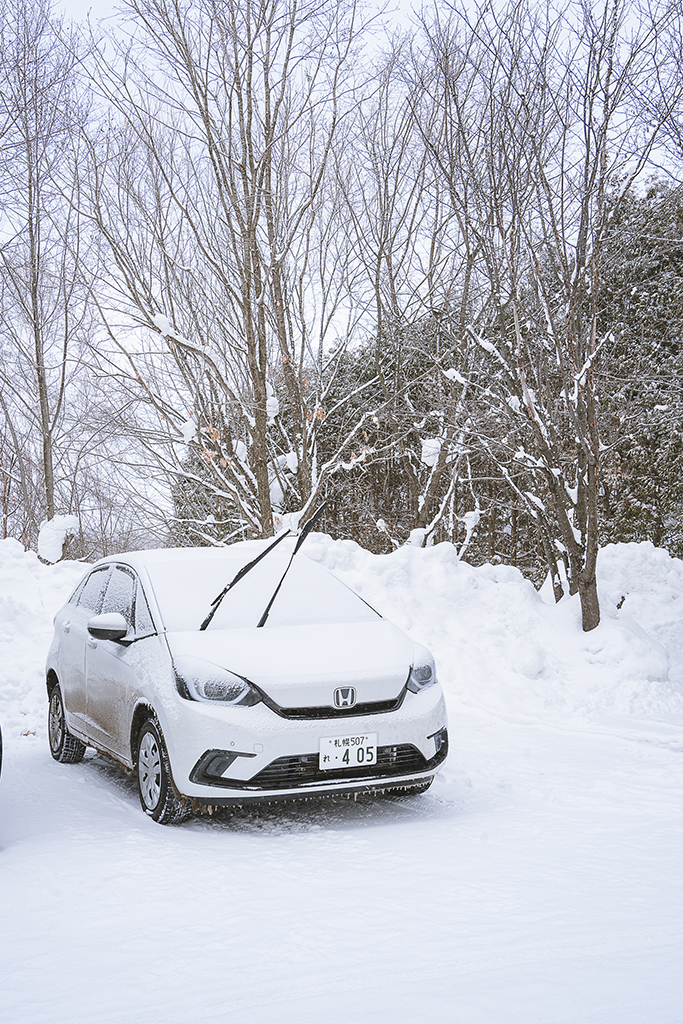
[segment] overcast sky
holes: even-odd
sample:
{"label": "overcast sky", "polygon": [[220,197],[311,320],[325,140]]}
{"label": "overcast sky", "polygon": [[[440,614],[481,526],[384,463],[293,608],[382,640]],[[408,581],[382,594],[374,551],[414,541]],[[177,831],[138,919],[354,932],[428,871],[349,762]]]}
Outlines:
{"label": "overcast sky", "polygon": [[[90,14],[91,20],[95,22],[112,14],[119,4],[119,0],[58,0],[55,4],[55,11],[71,17],[75,20],[85,19]],[[412,9],[419,9],[421,5],[421,0],[388,0],[386,5],[388,13],[391,12],[391,21],[398,19],[408,23]]]}
{"label": "overcast sky", "polygon": [[55,12],[64,14],[76,20],[81,20],[86,18],[90,12],[91,19],[95,22],[111,14],[117,5],[116,0],[59,0],[55,4]]}

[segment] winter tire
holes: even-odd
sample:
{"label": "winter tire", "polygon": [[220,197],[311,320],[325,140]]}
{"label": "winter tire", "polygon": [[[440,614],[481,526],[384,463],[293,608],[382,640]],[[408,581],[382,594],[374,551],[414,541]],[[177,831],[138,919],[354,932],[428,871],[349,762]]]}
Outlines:
{"label": "winter tire", "polygon": [[143,725],[139,736],[137,756],[137,767],[138,787],[142,809],[155,821],[164,825],[178,823],[188,816],[187,804],[175,792],[171,778],[168,757],[161,732],[155,720],[150,718]]}
{"label": "winter tire", "polygon": [[63,702],[59,685],[55,685],[52,690],[50,696],[48,714],[48,734],[50,750],[53,758],[60,763],[76,763],[82,760],[85,752],[85,745],[68,731],[66,724]]}

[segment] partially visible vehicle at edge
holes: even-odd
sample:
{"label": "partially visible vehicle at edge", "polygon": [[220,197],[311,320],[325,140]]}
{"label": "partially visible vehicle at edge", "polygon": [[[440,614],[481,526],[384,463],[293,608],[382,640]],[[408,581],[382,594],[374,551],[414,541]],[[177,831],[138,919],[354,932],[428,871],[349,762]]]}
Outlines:
{"label": "partially visible vehicle at edge", "polygon": [[59,762],[81,761],[87,744],[137,775],[141,804],[147,815],[164,824],[180,821],[190,813],[226,805],[374,791],[424,792],[447,755],[446,710],[432,656],[332,575],[304,556],[267,548],[256,540],[221,548],[156,549],[108,557],[93,565],[55,619],[55,630],[47,661],[48,727],[51,754]]}
{"label": "partially visible vehicle at edge", "polygon": [[3,748],[2,745],[2,733],[0,728],[0,773],[1,775],[2,763]]}

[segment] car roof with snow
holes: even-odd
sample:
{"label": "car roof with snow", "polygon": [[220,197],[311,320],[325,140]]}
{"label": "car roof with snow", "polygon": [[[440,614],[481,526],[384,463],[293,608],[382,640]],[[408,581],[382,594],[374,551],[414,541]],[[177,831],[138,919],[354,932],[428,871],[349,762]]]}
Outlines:
{"label": "car roof with snow", "polygon": [[129,565],[135,569],[140,569],[160,563],[176,562],[176,564],[220,561],[224,564],[233,564],[237,566],[245,564],[274,541],[270,538],[265,540],[256,540],[240,541],[227,546],[152,548],[119,553],[110,555],[98,560],[95,565],[108,564],[118,562]]}
{"label": "car roof with snow", "polygon": [[[144,576],[146,590],[153,593],[166,630],[170,632],[199,629],[218,595],[230,584],[239,570],[263,552],[273,540],[240,542],[225,548],[162,548],[121,554],[103,559],[97,564],[123,563],[139,571]],[[268,616],[268,627],[363,622],[380,618],[377,612],[347,586],[300,551],[293,560]],[[296,538],[292,537],[266,555],[226,593],[207,629],[255,628],[287,569]]]}

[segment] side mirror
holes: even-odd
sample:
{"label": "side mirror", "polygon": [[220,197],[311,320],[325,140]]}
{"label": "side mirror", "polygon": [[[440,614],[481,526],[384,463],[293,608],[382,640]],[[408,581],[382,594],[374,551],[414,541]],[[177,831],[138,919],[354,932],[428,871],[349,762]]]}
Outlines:
{"label": "side mirror", "polygon": [[90,635],[97,639],[117,641],[122,640],[128,633],[128,625],[122,614],[112,612],[98,615],[91,618],[87,624],[87,628]]}

